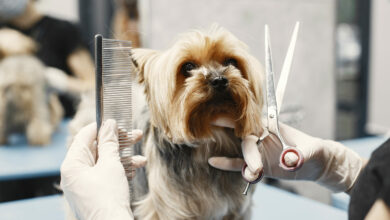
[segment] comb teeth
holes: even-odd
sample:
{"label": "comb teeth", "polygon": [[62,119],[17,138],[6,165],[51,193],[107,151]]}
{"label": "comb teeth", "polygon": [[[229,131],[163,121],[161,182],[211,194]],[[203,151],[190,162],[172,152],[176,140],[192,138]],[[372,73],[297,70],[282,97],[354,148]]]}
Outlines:
{"label": "comb teeth", "polygon": [[133,194],[132,177],[132,166],[131,157],[133,154],[132,146],[134,142],[134,138],[132,133],[133,125],[133,108],[132,104],[133,84],[133,67],[131,57],[131,42],[111,39],[106,39],[98,35],[95,37],[96,43],[95,53],[96,59],[96,89],[97,117],[98,129],[102,122],[110,118],[116,120],[118,129],[119,154],[129,183],[130,195],[131,199]]}

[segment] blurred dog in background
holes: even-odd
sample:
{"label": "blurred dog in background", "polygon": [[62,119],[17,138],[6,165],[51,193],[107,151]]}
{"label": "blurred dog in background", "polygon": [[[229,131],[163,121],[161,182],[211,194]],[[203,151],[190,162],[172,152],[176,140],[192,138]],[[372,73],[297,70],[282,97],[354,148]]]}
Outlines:
{"label": "blurred dog in background", "polygon": [[51,91],[46,76],[52,73],[59,74],[57,69],[52,68],[48,68],[41,63],[38,59],[31,55],[15,55],[8,56],[1,60],[0,67],[0,144],[6,144],[10,134],[15,133],[26,133],[29,145],[46,145],[50,142],[52,134],[61,120],[63,115],[63,110],[56,94]]}

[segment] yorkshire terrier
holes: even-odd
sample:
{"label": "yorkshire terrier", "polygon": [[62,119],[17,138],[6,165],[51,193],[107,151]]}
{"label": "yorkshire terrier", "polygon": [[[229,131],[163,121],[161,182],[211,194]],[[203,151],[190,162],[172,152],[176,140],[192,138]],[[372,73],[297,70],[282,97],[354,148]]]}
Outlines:
{"label": "yorkshire terrier", "polygon": [[[207,31],[193,31],[182,35],[172,47],[164,51],[158,51],[147,49],[134,49],[132,54],[138,73],[138,80],[144,87],[147,103],[147,107],[139,117],[135,126],[144,130],[143,142],[136,145],[136,151],[145,155],[148,159],[148,163],[144,170],[137,170],[135,181],[136,202],[134,206],[135,217],[139,219],[249,219],[253,187],[246,197],[241,194],[246,182],[242,178],[240,173],[227,172],[216,169],[208,165],[208,158],[218,155],[234,157],[242,157],[240,139],[252,134],[259,136],[262,129],[261,114],[263,95],[262,87],[263,75],[261,64],[249,53],[246,45],[226,30],[220,27],[215,26]],[[232,118],[235,122],[235,130],[214,126],[210,123],[220,116]]]}
{"label": "yorkshire terrier", "polygon": [[5,57],[0,63],[0,145],[6,144],[10,134],[15,133],[26,133],[27,138],[29,145],[45,145],[49,143],[52,135],[62,118],[63,110],[58,98],[53,92],[49,91],[49,87],[46,78],[46,74],[50,74],[53,68],[47,68],[36,58],[30,55],[14,55]]}

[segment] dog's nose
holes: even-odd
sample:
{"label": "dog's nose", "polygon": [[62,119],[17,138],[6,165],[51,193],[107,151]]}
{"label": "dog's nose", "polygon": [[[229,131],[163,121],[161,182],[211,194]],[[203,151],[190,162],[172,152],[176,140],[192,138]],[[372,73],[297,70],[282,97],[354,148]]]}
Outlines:
{"label": "dog's nose", "polygon": [[219,90],[223,90],[227,88],[229,82],[228,81],[226,77],[222,76],[219,76],[215,77],[215,78],[211,80],[211,86],[216,89]]}

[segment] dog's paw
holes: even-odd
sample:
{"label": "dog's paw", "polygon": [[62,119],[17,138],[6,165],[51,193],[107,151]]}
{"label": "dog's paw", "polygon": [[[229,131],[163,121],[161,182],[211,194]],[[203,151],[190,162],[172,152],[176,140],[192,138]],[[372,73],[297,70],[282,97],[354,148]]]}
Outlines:
{"label": "dog's paw", "polygon": [[6,135],[1,135],[0,133],[0,145],[6,145],[7,143],[7,139]]}
{"label": "dog's paw", "polygon": [[49,144],[51,140],[51,136],[53,132],[53,129],[51,125],[47,122],[37,121],[35,120],[28,125],[27,130],[27,136],[28,142],[30,145],[37,146],[43,146]]}
{"label": "dog's paw", "polygon": [[0,145],[6,145],[8,141],[8,139],[6,131],[4,128],[4,126],[0,124]]}

